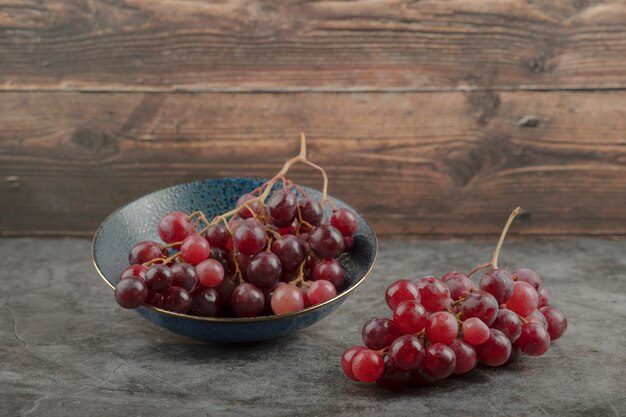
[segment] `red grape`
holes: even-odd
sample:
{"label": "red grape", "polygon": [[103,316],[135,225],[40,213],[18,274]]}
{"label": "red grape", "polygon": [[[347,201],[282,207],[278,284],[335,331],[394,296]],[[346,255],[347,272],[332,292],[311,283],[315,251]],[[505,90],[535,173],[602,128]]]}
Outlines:
{"label": "red grape", "polygon": [[318,225],[322,222],[323,216],[323,210],[320,203],[315,199],[309,196],[305,196],[300,199],[298,203],[302,220],[314,226]]}
{"label": "red grape", "polygon": [[213,288],[199,288],[191,293],[192,300],[191,309],[190,308],[191,313],[198,316],[213,317],[217,315],[220,309],[221,303],[219,293]]}
{"label": "red grape", "polygon": [[181,245],[180,253],[183,259],[188,263],[195,265],[207,259],[210,254],[210,246],[207,240],[201,236],[195,235],[187,236]]}
{"label": "red grape", "polygon": [[224,278],[224,270],[222,265],[219,261],[212,259],[208,259],[201,262],[196,266],[196,270],[199,282],[202,286],[207,287],[217,287],[223,282]]}
{"label": "red grape", "polygon": [[332,226],[323,224],[313,228],[309,235],[308,241],[312,250],[323,259],[328,259],[335,258],[343,252],[344,248],[344,242],[343,237],[339,231]]}
{"label": "red grape", "polygon": [[568,323],[566,317],[561,311],[554,307],[546,306],[539,309],[547,321],[547,329],[551,340],[556,340],[560,338],[565,332],[567,328]]}
{"label": "red grape", "polygon": [[409,382],[409,386],[420,388],[428,386],[432,384],[436,380],[425,373],[423,367],[415,370],[410,373]]}
{"label": "red grape", "polygon": [[161,239],[167,243],[173,243],[182,241],[187,237],[194,233],[194,226],[188,218],[186,213],[179,211],[175,211],[168,214],[162,218],[158,226],[158,232]]}
{"label": "red grape", "polygon": [[352,373],[357,380],[363,382],[374,382],[384,375],[385,367],[384,360],[378,353],[373,350],[367,349],[363,349],[355,354],[352,360]]}
{"label": "red grape", "polygon": [[427,314],[422,305],[415,301],[410,300],[402,302],[394,309],[393,316],[393,321],[400,329],[403,334],[414,334],[424,329],[427,319]]}
{"label": "red grape", "polygon": [[154,259],[160,258],[166,256],[166,251],[162,249],[161,245],[159,243],[152,241],[141,241],[132,247],[129,253],[129,264],[133,265],[136,264],[142,264],[150,261]]}
{"label": "red grape", "polygon": [[427,338],[433,343],[440,343],[449,344],[455,339],[458,333],[458,325],[455,316],[448,312],[444,311],[440,311],[431,314],[427,320],[425,331]]}
{"label": "red grape", "polygon": [[327,259],[325,260],[321,260],[314,264],[311,273],[311,278],[315,281],[321,280],[325,280],[331,282],[334,286],[338,288],[342,285],[344,280],[345,272],[343,268],[339,262],[333,259]]}
{"label": "red grape", "polygon": [[388,319],[376,317],[367,321],[364,325],[362,331],[362,336],[365,346],[374,350],[379,350],[388,346],[397,338],[401,335],[401,331],[397,324]]}
{"label": "red grape", "polygon": [[379,378],[376,382],[378,385],[382,386],[387,389],[395,391],[401,390],[407,386],[410,379],[411,373],[407,371],[403,371],[395,368],[391,360],[389,355],[384,357],[385,369],[383,376]]}
{"label": "red grape", "polygon": [[211,248],[210,257],[208,258],[217,260],[223,266],[224,272],[225,277],[228,277],[232,275],[235,269],[235,266],[232,254],[221,248]]}
{"label": "red grape", "polygon": [[536,310],[538,306],[538,294],[532,285],[523,281],[516,281],[514,284],[514,290],[510,299],[506,301],[506,307],[524,317]]}
{"label": "red grape", "polygon": [[246,274],[247,281],[257,286],[266,288],[271,286],[281,278],[282,268],[279,258],[273,252],[260,252],[251,259],[246,269],[247,273]]}
{"label": "red grape", "polygon": [[264,249],[267,242],[267,237],[265,229],[260,223],[253,219],[246,219],[233,231],[233,243],[238,251],[246,255],[255,255]]}
{"label": "red grape", "polygon": [[306,298],[309,305],[315,305],[320,304],[335,297],[337,294],[335,286],[331,282],[324,280],[319,280],[314,282],[307,290],[305,299]]}
{"label": "red grape", "polygon": [[[244,194],[239,197],[236,203],[237,208],[247,204],[247,207],[242,209],[238,212],[239,217],[243,219],[247,219],[259,214],[261,210],[261,207],[259,201],[250,202],[248,201],[258,198],[251,194]],[[235,230],[232,227],[231,230]]]}
{"label": "red grape", "polygon": [[456,360],[455,365],[454,374],[464,374],[472,370],[475,366],[477,361],[477,357],[476,353],[474,349],[471,345],[460,339],[456,339],[448,346],[454,351]]}
{"label": "red grape", "polygon": [[526,321],[531,322],[536,322],[542,324],[547,331],[548,327],[548,323],[544,315],[538,310],[534,310],[533,312],[524,318]]}
{"label": "red grape", "polygon": [[451,375],[455,369],[456,365],[456,359],[454,351],[449,347],[441,343],[434,343],[425,349],[424,357],[422,363],[422,371],[428,376],[436,380],[444,379]]}
{"label": "red grape", "polygon": [[418,368],[424,355],[424,349],[421,342],[416,336],[406,335],[397,338],[389,347],[389,356],[394,368],[404,371],[410,371]]}
{"label": "red grape", "polygon": [[160,305],[161,295],[160,293],[153,292],[149,290],[148,291],[148,295],[144,303],[154,306],[158,307]]}
{"label": "red grape", "polygon": [[223,281],[219,286],[215,287],[215,290],[219,293],[220,297],[220,305],[224,307],[230,307],[231,305],[232,294],[237,286],[238,288],[239,282],[237,278],[232,276],[230,277],[225,277]]}
{"label": "red grape", "polygon": [[179,286],[184,288],[188,291],[192,291],[197,284],[198,280],[198,276],[195,268],[189,264],[183,263],[177,263],[172,266],[171,269],[173,276],[173,280],[172,285]]}
{"label": "red grape", "polygon": [[499,269],[492,269],[494,270],[489,270],[484,273],[480,280],[479,285],[481,289],[493,295],[497,302],[501,304],[507,301],[513,293],[514,282],[512,277],[507,270]]}
{"label": "red grape", "polygon": [[256,317],[262,314],[265,304],[264,294],[259,288],[252,284],[248,283],[239,284],[232,292],[231,299],[231,305],[233,310],[238,317]]}
{"label": "red grape", "polygon": [[133,264],[128,267],[121,273],[120,278],[121,279],[131,276],[135,276],[146,279],[145,278],[145,272],[146,272],[148,268],[147,267],[140,264]]}
{"label": "red grape", "polygon": [[164,265],[157,264],[150,266],[146,272],[145,278],[145,282],[149,290],[156,292],[161,292],[171,286],[173,282],[173,274],[172,270],[168,267]]}
{"label": "red grape", "polygon": [[491,327],[495,329],[500,330],[513,344],[518,338],[521,333],[522,329],[522,322],[517,314],[510,310],[505,308],[506,309],[500,309],[497,314],[496,320],[492,323]]}
{"label": "red grape", "polygon": [[224,225],[220,224],[214,224],[209,227],[206,233],[206,238],[212,248],[214,247],[225,248],[227,246],[230,236],[227,229]]}
{"label": "red grape", "polygon": [[275,240],[271,246],[271,250],[279,259],[283,270],[288,271],[295,271],[304,260],[306,255],[303,244],[297,236],[289,235],[285,235]]}
{"label": "red grape", "polygon": [[357,218],[353,211],[346,208],[339,208],[334,211],[330,219],[330,224],[334,227],[340,231],[343,236],[353,236],[357,229]]}
{"label": "red grape", "polygon": [[551,293],[548,287],[544,286],[542,286],[538,293],[539,298],[538,301],[538,307],[542,307],[547,306],[551,304]]}
{"label": "red grape", "polygon": [[192,302],[191,297],[187,291],[180,287],[172,286],[162,292],[159,307],[162,309],[182,314],[186,314],[189,310]]}
{"label": "red grape", "polygon": [[351,250],[353,246],[354,242],[354,236],[344,236],[344,252],[347,252]]}
{"label": "red grape", "polygon": [[273,192],[267,204],[272,224],[281,227],[289,226],[293,220],[297,213],[297,199],[294,193],[288,189],[284,188]]}
{"label": "red grape", "polygon": [[499,366],[503,364],[508,360],[511,353],[512,345],[509,339],[500,331],[496,329],[490,329],[489,339],[481,345],[475,347],[476,353],[480,361],[490,366]]}
{"label": "red grape", "polygon": [[420,302],[420,294],[417,286],[411,281],[407,279],[399,280],[391,284],[387,289],[385,295],[385,299],[390,309],[395,309],[397,305],[404,301],[411,300]]}
{"label": "red grape", "polygon": [[498,304],[495,298],[490,294],[482,290],[472,292],[468,295],[465,298],[458,306],[458,311],[462,314],[461,319],[465,320],[472,317],[477,317],[489,326],[493,323],[497,315],[498,309]]}
{"label": "red grape", "polygon": [[513,272],[512,276],[515,281],[523,281],[531,284],[538,293],[543,286],[542,281],[539,274],[533,270],[527,268],[523,268],[517,270]]}
{"label": "red grape", "polygon": [[292,284],[285,284],[275,289],[271,299],[271,305],[272,311],[276,314],[282,314],[294,312],[303,309],[304,305],[304,296],[300,288]]}
{"label": "red grape", "polygon": [[450,292],[447,286],[433,276],[420,279],[417,285],[422,305],[427,309],[425,310],[432,312],[441,310],[450,304]]}
{"label": "red grape", "polygon": [[352,371],[352,367],[354,356],[365,348],[359,346],[355,346],[345,350],[342,356],[341,361],[342,370],[347,377],[355,381],[358,381],[354,375]]}
{"label": "red grape", "polygon": [[548,331],[544,328],[542,324],[535,322],[530,322],[522,325],[522,331],[519,338],[517,339],[516,343],[523,352],[531,356],[539,356],[544,354],[548,349],[550,345],[550,339]]}
{"label": "red grape", "polygon": [[476,346],[486,342],[489,337],[489,327],[481,320],[475,317],[472,317],[465,320],[462,325],[463,333],[463,340],[472,346]]}
{"label": "red grape", "polygon": [[273,313],[271,307],[271,299],[273,295],[273,294],[277,288],[283,285],[287,285],[285,284],[287,283],[279,281],[274,284],[268,288],[262,288],[261,290],[263,291],[265,299],[265,309],[268,314],[272,314]]}
{"label": "red grape", "polygon": [[456,301],[466,296],[471,290],[474,286],[472,281],[465,274],[455,271],[446,273],[443,277],[442,275],[441,281],[448,287],[450,292],[450,296],[453,301]]}
{"label": "red grape", "polygon": [[148,289],[143,279],[135,276],[130,276],[120,280],[115,287],[115,299],[120,306],[127,309],[134,309],[144,304],[148,295]]}

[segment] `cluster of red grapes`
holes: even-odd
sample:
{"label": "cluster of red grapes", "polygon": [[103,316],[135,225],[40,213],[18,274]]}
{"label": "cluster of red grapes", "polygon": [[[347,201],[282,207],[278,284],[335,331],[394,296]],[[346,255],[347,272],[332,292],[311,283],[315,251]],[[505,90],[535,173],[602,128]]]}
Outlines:
{"label": "cluster of red grapes", "polygon": [[256,317],[261,315],[290,313],[334,298],[343,285],[345,270],[336,258],[351,248],[357,227],[357,216],[350,210],[343,208],[334,209],[330,218],[325,218],[322,204],[282,176],[283,187],[270,192],[275,181],[269,181],[250,193],[240,197],[234,210],[209,221],[201,211],[189,214],[178,211],[167,214],[158,224],[158,234],[165,244],[152,241],[143,241],[136,244],[129,253],[129,267],[123,271],[115,290],[115,297],[119,305],[125,308],[136,308],[146,303],[172,312],[210,317],[215,316]]}
{"label": "cluster of red grapes", "polygon": [[563,313],[551,305],[550,291],[543,283],[538,273],[530,269],[518,269],[511,274],[507,270],[497,268],[497,256],[511,217],[491,262],[478,268],[492,267],[482,275],[477,288],[469,276],[459,272],[449,272],[439,279],[429,276],[415,282],[405,279],[394,282],[386,290],[385,301],[394,314],[392,319],[375,317],[366,322],[361,332],[365,347],[356,346],[345,350],[341,360],[342,369],[348,378],[366,383],[375,382],[389,389],[397,390],[409,386],[422,387],[455,374],[469,373],[479,361],[488,366],[500,366],[514,361],[522,352],[532,356],[542,356],[548,349],[552,340],[560,338],[567,329],[567,320]]}

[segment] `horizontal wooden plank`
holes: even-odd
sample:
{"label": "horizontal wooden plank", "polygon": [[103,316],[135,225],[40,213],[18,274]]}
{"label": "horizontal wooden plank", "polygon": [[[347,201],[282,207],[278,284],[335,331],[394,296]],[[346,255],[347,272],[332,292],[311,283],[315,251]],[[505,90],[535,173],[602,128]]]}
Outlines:
{"label": "horizontal wooden plank", "polygon": [[177,0],[173,1],[125,0],[16,0],[0,3],[0,88],[5,90],[134,91],[450,91],[476,88],[495,89],[626,89],[626,4],[622,1],[575,0],[409,1],[397,0],[323,1],[300,1],[236,0],[224,2]]}
{"label": "horizontal wooden plank", "polygon": [[[380,234],[431,235],[456,235],[497,234],[510,210],[519,204],[528,211],[523,224],[512,232],[541,235],[626,235],[626,93],[454,92],[447,93],[287,94],[173,94],[0,93],[0,232],[4,234],[89,234],[116,207],[147,192],[181,182],[208,177],[237,176],[269,176],[278,170],[282,161],[297,153],[299,131],[308,133],[311,159],[328,169],[331,194],[356,206],[371,220]],[[292,178],[307,185],[321,185],[316,173],[299,167]]]}

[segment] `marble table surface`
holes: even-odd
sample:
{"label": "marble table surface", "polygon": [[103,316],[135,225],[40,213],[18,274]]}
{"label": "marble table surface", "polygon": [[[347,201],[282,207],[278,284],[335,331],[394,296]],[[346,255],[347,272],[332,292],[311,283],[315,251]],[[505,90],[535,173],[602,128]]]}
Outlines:
{"label": "marble table surface", "polygon": [[384,288],[396,278],[439,275],[453,269],[465,271],[489,259],[493,246],[491,242],[437,241],[381,241],[379,260],[371,276],[335,313],[311,327],[289,337],[265,343],[240,346],[211,345],[176,336],[115,305],[111,291],[96,274],[90,258],[90,241],[82,239],[0,239],[0,303],[0,416],[250,416],[387,415],[532,416],[536,415],[601,416],[626,415],[626,241],[588,240],[507,242],[501,257],[502,267],[531,267],[539,271],[552,290],[556,303],[569,317],[569,331],[541,358],[524,358],[505,368],[479,368],[464,377],[453,378],[428,388],[394,393],[347,380],[340,371],[339,358],[345,347],[360,343],[360,327],[367,317],[389,314],[383,300]]}

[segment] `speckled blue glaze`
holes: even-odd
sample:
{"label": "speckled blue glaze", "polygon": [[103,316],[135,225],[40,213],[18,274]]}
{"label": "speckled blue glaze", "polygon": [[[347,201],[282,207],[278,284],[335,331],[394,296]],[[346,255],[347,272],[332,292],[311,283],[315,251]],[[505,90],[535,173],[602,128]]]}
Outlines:
{"label": "speckled blue glaze", "polygon": [[[120,273],[127,265],[127,255],[132,245],[142,240],[159,240],[157,229],[158,222],[167,213],[176,210],[191,212],[201,209],[210,218],[233,208],[239,196],[254,189],[263,183],[264,179],[248,178],[226,178],[222,179],[211,179],[182,184],[154,192],[138,199],[117,210],[102,223],[94,238],[92,247],[94,263],[101,276],[112,288],[116,285]],[[334,198],[337,207],[350,207],[358,216],[358,228],[351,251],[341,256],[339,260],[346,270],[346,287],[334,298],[322,304],[298,312],[276,316],[266,316],[254,318],[208,318],[177,314],[146,306],[136,310],[142,317],[173,332],[196,339],[210,342],[225,343],[251,342],[276,338],[297,331],[314,323],[329,314],[341,305],[351,291],[363,281],[373,266],[377,255],[377,239],[371,226],[354,208]],[[317,190],[303,186],[306,192],[318,198],[322,194]]]}

